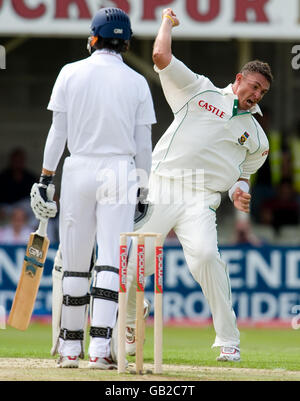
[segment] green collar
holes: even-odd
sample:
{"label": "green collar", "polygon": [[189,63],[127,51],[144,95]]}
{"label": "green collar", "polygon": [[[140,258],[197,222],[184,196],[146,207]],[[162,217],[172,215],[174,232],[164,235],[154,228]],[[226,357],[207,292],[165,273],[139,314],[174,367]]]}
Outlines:
{"label": "green collar", "polygon": [[246,111],[238,113],[238,99],[234,99],[233,109],[232,113],[232,117],[230,118],[237,116],[237,115],[252,114],[250,111]]}
{"label": "green collar", "polygon": [[233,117],[237,115],[238,113],[238,99],[234,99],[233,107],[232,116]]}

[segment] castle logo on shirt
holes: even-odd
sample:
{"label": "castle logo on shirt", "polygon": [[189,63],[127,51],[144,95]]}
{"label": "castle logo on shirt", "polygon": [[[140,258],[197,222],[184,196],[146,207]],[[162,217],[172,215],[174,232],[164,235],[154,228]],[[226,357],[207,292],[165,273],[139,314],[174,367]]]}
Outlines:
{"label": "castle logo on shirt", "polygon": [[224,119],[225,114],[226,113],[215,106],[211,104],[210,104],[204,100],[201,99],[198,103],[199,106],[203,109],[205,109],[213,114],[214,114],[220,118]]}
{"label": "castle logo on shirt", "polygon": [[244,133],[238,140],[238,141],[240,145],[244,145],[244,144],[248,138],[249,136],[250,135],[246,132],[244,132]]}

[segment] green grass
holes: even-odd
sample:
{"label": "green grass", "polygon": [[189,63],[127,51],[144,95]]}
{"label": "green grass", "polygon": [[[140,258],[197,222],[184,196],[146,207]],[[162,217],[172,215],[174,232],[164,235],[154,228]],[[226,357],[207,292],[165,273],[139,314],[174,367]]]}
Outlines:
{"label": "green grass", "polygon": [[[300,371],[300,330],[265,328],[241,328],[241,342],[242,360],[239,364],[229,363],[226,367],[250,368],[263,369]],[[212,327],[164,327],[164,333],[163,360],[165,364],[180,365],[187,365],[207,367],[222,366],[215,359],[218,354],[219,349],[211,349],[215,334]],[[51,338],[51,330],[50,326],[36,323],[31,325],[27,331],[21,332],[9,327],[5,330],[0,330],[0,358],[13,358],[17,357],[28,358],[50,358]],[[150,325],[146,330],[146,340],[144,350],[144,362],[153,363],[153,329]],[[129,361],[134,361],[134,358],[129,358]]]}
{"label": "green grass", "polygon": [[[244,328],[240,329],[241,339],[241,354],[242,360],[239,364],[231,363],[225,366],[244,368],[271,369],[278,369],[300,371],[300,331],[290,329]],[[197,328],[198,327],[182,328],[170,328],[168,327],[164,329],[164,362],[170,364],[178,364],[200,366],[220,366],[220,363],[215,360],[219,352],[219,348],[210,348],[213,343],[215,334],[211,327]],[[152,336],[150,332],[147,340],[145,350],[145,360],[151,360],[153,354],[151,347],[153,347]],[[151,331],[150,327],[147,331]]]}
{"label": "green grass", "polygon": [[36,323],[31,325],[26,331],[21,331],[8,327],[4,330],[0,330],[0,357],[9,358],[19,357],[22,358],[50,358],[51,338],[51,326],[44,324],[38,324]]}

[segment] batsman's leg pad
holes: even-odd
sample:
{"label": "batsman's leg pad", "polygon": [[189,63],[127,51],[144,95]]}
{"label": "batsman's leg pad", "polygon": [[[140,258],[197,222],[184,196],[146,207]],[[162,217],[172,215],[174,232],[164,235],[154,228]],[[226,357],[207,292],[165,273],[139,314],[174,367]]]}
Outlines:
{"label": "batsman's leg pad", "polygon": [[[60,245],[59,247],[54,260],[54,264],[52,272],[52,281],[53,285],[52,290],[52,342],[51,355],[55,356],[58,352],[59,341],[61,326],[61,319],[63,300],[63,276],[64,278],[63,269],[63,264]],[[92,253],[90,265],[89,286],[91,285],[91,281],[92,271],[94,267],[96,259],[96,245],[95,245]],[[84,332],[84,340],[85,342],[87,328],[88,316],[88,308],[86,308],[86,312]]]}
{"label": "batsman's leg pad", "polygon": [[94,282],[91,291],[91,329],[90,333],[91,339],[89,352],[90,356],[97,356],[106,357],[105,353],[109,350],[112,333],[115,326],[118,300],[118,279],[119,269],[112,266],[95,266],[94,271]]}
{"label": "batsman's leg pad", "polygon": [[61,315],[63,296],[62,286],[63,274],[62,261],[60,247],[56,254],[54,261],[54,265],[52,271],[52,342],[51,355],[55,356],[58,351],[59,338],[60,330],[61,319]]}
{"label": "batsman's leg pad", "polygon": [[94,275],[93,286],[91,290],[91,297],[92,297],[90,306],[91,310],[91,316],[93,319],[93,314],[94,300],[98,298],[99,299],[103,299],[109,301],[118,302],[118,291],[111,290],[107,288],[100,288],[98,287],[99,275],[101,272],[110,272],[116,274],[118,280],[119,270],[119,269],[112,266],[95,266],[94,269]]}
{"label": "batsman's leg pad", "polygon": [[[70,280],[68,283],[66,292],[70,291],[72,295],[65,293],[63,296],[62,308],[61,327],[59,339],[70,341],[80,341],[80,350],[79,357],[84,359],[84,352],[85,334],[87,322],[88,310],[90,299],[90,295],[88,291],[90,283],[91,272],[64,271],[63,276],[63,280]],[[86,282],[81,282],[82,278],[86,280]],[[62,329],[65,334],[63,337],[62,333]],[[82,294],[75,295],[75,293],[80,293]],[[85,292],[84,296],[81,292]]]}

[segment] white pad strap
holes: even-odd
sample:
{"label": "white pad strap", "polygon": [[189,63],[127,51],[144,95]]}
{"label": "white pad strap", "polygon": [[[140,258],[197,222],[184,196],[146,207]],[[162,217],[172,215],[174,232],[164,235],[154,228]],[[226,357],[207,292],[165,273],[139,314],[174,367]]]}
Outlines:
{"label": "white pad strap", "polygon": [[244,192],[249,192],[249,184],[247,182],[240,180],[242,181],[237,181],[230,189],[228,192],[228,195],[231,201],[233,202],[233,195],[236,189],[239,188]]}

